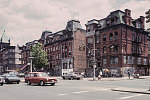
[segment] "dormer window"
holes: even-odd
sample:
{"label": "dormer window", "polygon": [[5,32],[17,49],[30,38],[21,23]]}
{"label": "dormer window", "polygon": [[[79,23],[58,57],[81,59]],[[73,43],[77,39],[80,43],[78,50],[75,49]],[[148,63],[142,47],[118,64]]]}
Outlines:
{"label": "dormer window", "polygon": [[141,28],[141,24],[139,23],[138,22],[136,26],[138,27],[136,28]]}
{"label": "dormer window", "polygon": [[111,25],[115,25],[115,21],[113,17],[111,20]]}
{"label": "dormer window", "polygon": [[91,31],[93,31],[94,27],[93,29],[93,25],[91,25]]}
{"label": "dormer window", "polygon": [[87,26],[87,32],[90,32],[90,28],[91,27]]}

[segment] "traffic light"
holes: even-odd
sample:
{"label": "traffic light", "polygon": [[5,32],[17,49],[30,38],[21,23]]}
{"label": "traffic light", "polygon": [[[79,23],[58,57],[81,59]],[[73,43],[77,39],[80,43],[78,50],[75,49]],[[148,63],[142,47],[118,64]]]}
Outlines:
{"label": "traffic light", "polygon": [[146,23],[150,22],[150,8],[146,13],[145,11],[146,16],[146,20],[147,18]]}

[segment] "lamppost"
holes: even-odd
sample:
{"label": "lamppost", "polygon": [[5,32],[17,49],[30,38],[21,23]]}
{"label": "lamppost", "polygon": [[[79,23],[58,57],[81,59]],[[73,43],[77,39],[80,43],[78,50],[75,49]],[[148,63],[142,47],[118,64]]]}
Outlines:
{"label": "lamppost", "polygon": [[30,62],[30,72],[32,72],[32,59],[35,57],[32,57],[32,44],[30,47],[30,58],[29,56]]}
{"label": "lamppost", "polygon": [[32,59],[35,58],[31,56],[31,57],[28,58],[31,59],[30,62],[31,60],[30,65],[30,72],[32,72]]}
{"label": "lamppost", "polygon": [[[93,73],[94,75],[93,75],[93,80],[96,80],[96,77],[95,77],[96,59],[95,59],[95,51],[96,49],[95,49],[95,34],[93,35],[93,47],[94,49],[93,49],[93,52],[94,52],[94,64],[93,64],[93,70],[94,70],[94,73]],[[95,33],[95,32],[94,32]]]}

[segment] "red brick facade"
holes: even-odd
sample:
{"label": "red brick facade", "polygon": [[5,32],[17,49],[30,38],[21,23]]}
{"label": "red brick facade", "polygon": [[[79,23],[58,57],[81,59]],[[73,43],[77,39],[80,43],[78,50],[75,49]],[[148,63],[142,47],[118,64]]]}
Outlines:
{"label": "red brick facade", "polygon": [[[128,70],[132,73],[137,72],[141,75],[149,75],[149,71],[148,46],[148,42],[147,38],[148,34],[144,29],[144,17],[140,16],[140,18],[133,20],[131,16],[131,11],[127,9],[126,8],[125,12],[119,10],[112,12],[105,18],[101,20],[94,20],[96,19],[89,21],[86,25],[87,33],[87,37],[86,39],[88,48],[92,50],[93,48],[93,36],[95,36],[96,50],[96,55],[97,67],[103,71],[103,72],[107,70],[110,73],[114,73],[114,71],[117,75],[119,73],[123,75],[126,75]],[[87,63],[92,62],[91,58],[93,57],[88,56],[88,49],[87,51]],[[90,39],[91,37],[92,41],[90,44]],[[93,66],[88,66],[91,67]]]}

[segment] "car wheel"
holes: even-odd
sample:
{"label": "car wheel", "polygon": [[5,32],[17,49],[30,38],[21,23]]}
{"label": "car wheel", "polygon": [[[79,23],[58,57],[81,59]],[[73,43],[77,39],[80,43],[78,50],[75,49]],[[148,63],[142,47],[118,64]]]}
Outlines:
{"label": "car wheel", "polygon": [[75,78],[71,77],[71,81],[72,80]]}
{"label": "car wheel", "polygon": [[19,82],[16,83],[19,84]]}
{"label": "car wheel", "polygon": [[65,79],[64,75],[62,78]]}
{"label": "car wheel", "polygon": [[54,83],[50,84],[53,86],[56,84]]}
{"label": "car wheel", "polygon": [[1,83],[1,86],[3,86],[3,83]]}
{"label": "car wheel", "polygon": [[28,79],[27,84],[27,85],[31,85],[31,83]]}
{"label": "car wheel", "polygon": [[77,80],[80,80],[80,78],[77,78]]}
{"label": "car wheel", "polygon": [[42,86],[44,86],[44,84],[45,86],[44,81],[40,81],[39,85]]}

